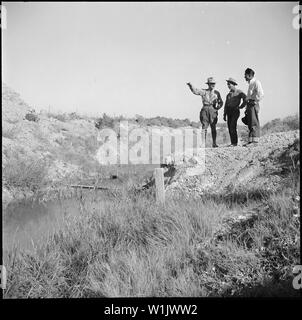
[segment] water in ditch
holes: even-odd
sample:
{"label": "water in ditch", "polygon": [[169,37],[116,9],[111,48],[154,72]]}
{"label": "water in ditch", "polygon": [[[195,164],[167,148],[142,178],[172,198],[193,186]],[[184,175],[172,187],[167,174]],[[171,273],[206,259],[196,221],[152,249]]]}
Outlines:
{"label": "water in ditch", "polygon": [[31,250],[37,245],[42,243],[55,231],[59,230],[64,223],[64,218],[69,217],[83,215],[96,210],[109,201],[104,198],[102,192],[94,191],[80,191],[82,193],[68,199],[58,199],[45,202],[41,202],[29,200],[25,200],[9,204],[3,213],[2,217],[2,240],[4,253],[15,247],[21,250]]}

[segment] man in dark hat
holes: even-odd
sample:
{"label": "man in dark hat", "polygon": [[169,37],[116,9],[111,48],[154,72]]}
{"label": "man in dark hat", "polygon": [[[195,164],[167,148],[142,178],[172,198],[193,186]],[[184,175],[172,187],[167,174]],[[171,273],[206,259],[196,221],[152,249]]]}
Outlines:
{"label": "man in dark hat", "polygon": [[246,114],[249,131],[249,141],[245,146],[255,145],[259,142],[260,134],[260,124],[258,115],[259,113],[260,107],[259,103],[262,99],[264,95],[262,87],[260,81],[254,77],[255,73],[253,69],[247,68],[244,75],[245,79],[249,84],[247,95],[247,101]]}
{"label": "man in dark hat", "polygon": [[222,107],[223,103],[220,93],[216,90],[214,90],[216,82],[213,77],[208,77],[206,84],[208,85],[208,89],[198,89],[193,87],[191,83],[187,83],[187,84],[192,92],[193,93],[201,96],[202,100],[203,106],[200,112],[200,121],[202,125],[202,129],[205,141],[206,141],[207,128],[210,124],[211,129],[212,139],[213,144],[211,145],[215,148],[219,146],[216,143],[216,138],[217,134],[216,130],[216,126],[218,119],[218,110]]}
{"label": "man in dark hat", "polygon": [[231,142],[231,146],[237,146],[238,142],[237,126],[237,122],[240,115],[240,109],[244,108],[246,104],[246,95],[240,90],[236,88],[237,84],[237,80],[230,78],[225,81],[227,81],[227,85],[230,91],[227,95],[225,104],[224,109],[224,114],[223,118],[227,123]]}

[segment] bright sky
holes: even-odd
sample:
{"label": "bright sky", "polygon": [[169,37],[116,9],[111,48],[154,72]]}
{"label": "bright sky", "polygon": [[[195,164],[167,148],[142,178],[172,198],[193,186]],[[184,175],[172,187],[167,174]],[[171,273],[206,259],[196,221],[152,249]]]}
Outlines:
{"label": "bright sky", "polygon": [[[261,105],[260,120],[263,124],[272,119],[298,113],[299,109],[299,32],[291,25],[294,18],[293,9],[297,2],[240,3],[236,2],[207,3],[195,2],[96,3],[90,2],[58,3],[4,3],[7,14],[7,28],[2,31],[2,81],[20,93],[26,102],[37,110],[46,109],[51,105],[51,111],[69,112],[76,111],[82,114],[97,115],[103,114],[132,116],[139,114],[148,117],[157,115],[199,121],[201,98],[192,94],[186,85],[187,81],[198,87],[205,87],[206,77],[214,76],[217,82],[216,87],[224,99],[228,91],[225,79],[232,77],[238,80],[238,88],[247,91],[247,84],[243,77],[244,71],[248,66],[256,71],[256,77],[261,81],[265,96]],[[218,120],[222,121],[222,110]]]}

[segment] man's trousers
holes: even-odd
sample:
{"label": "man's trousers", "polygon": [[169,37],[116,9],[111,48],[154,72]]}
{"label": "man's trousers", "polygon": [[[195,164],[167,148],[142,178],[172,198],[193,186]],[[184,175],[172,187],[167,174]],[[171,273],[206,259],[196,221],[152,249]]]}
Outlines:
{"label": "man's trousers", "polygon": [[254,105],[256,106],[247,106],[246,110],[247,112],[247,117],[249,132],[249,142],[258,142],[260,137],[260,124],[258,115],[259,111],[259,105]]}
{"label": "man's trousers", "polygon": [[201,109],[200,114],[200,121],[202,125],[202,129],[203,129],[205,136],[205,140],[208,127],[210,124],[212,137],[213,145],[213,146],[216,145],[216,138],[217,134],[216,129],[216,125],[218,121],[218,111],[212,106],[205,106]]}
{"label": "man's trousers", "polygon": [[237,145],[238,141],[237,126],[237,122],[240,115],[240,110],[238,109],[234,110],[233,110],[227,113],[227,122],[230,138],[232,146],[233,145]]}

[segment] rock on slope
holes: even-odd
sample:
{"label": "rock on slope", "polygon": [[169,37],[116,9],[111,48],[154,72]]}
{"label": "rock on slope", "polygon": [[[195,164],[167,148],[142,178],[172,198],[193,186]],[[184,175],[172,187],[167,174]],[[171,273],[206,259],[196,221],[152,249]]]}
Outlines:
{"label": "rock on slope", "polygon": [[229,191],[247,192],[253,190],[263,191],[276,190],[281,187],[284,180],[284,174],[288,173],[290,165],[299,165],[299,131],[289,131],[287,132],[277,133],[261,137],[259,145],[252,147],[240,147],[208,148],[204,149],[204,167],[202,164],[202,159],[195,158],[196,165],[192,165],[192,161],[178,162],[175,166],[175,171],[166,188],[166,192],[167,196],[177,196],[181,197],[194,196],[198,197],[204,194],[219,194]]}

